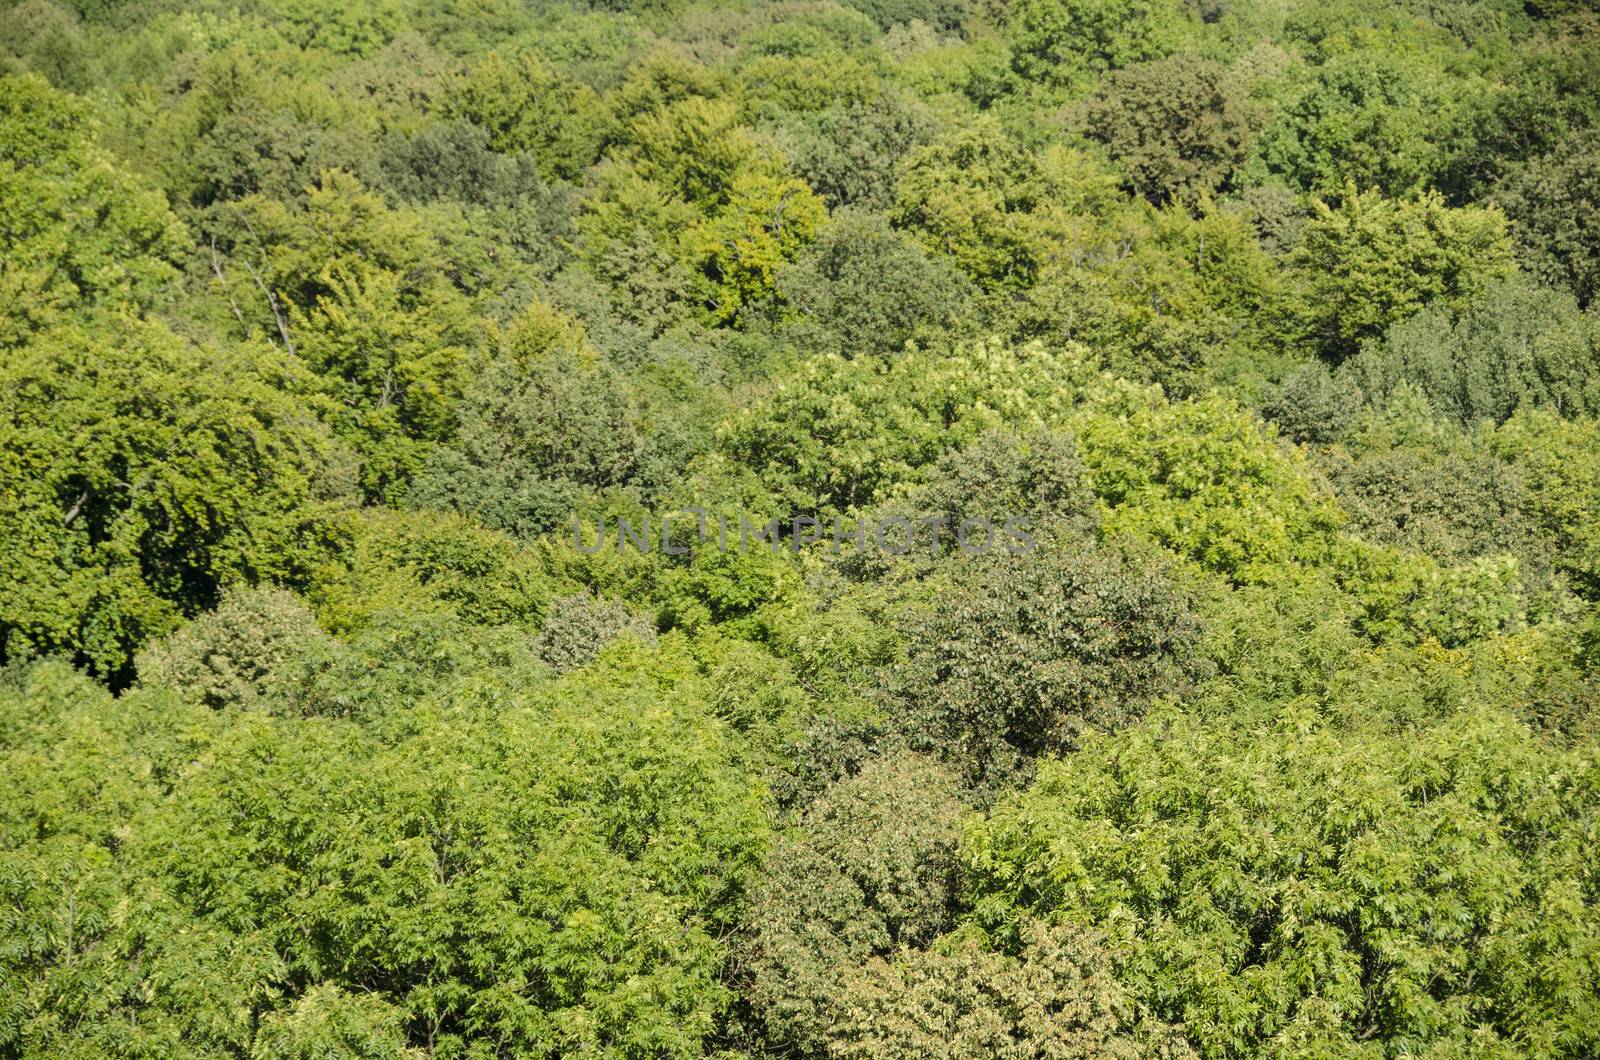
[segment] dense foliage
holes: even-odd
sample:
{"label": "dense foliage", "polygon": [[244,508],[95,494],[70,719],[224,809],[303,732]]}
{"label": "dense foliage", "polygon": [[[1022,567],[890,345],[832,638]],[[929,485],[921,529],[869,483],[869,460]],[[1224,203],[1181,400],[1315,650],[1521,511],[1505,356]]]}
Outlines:
{"label": "dense foliage", "polygon": [[615,1058],[1596,1057],[1600,1049],[1600,24],[1592,3],[1494,0],[533,0],[0,1],[0,1054],[0,1058]]}

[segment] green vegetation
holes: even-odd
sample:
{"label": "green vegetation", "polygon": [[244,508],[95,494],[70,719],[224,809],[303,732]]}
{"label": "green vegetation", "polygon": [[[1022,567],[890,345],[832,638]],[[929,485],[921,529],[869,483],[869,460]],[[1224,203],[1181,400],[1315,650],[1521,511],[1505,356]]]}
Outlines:
{"label": "green vegetation", "polygon": [[1600,1056],[1600,25],[1591,3],[1484,0],[650,0],[422,3],[417,0],[0,0],[0,927],[0,1059],[229,1057],[254,1060],[1142,1058]]}

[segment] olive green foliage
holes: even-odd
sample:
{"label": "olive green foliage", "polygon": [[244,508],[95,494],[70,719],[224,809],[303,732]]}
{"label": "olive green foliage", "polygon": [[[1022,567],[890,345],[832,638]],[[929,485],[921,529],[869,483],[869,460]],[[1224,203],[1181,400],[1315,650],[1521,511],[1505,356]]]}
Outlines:
{"label": "olive green foliage", "polygon": [[285,669],[327,642],[309,608],[297,596],[280,588],[230,590],[214,609],[141,652],[134,661],[142,684],[170,689],[217,709],[260,709],[269,702],[276,683],[283,679]]}
{"label": "olive green foliage", "polygon": [[610,641],[620,636],[630,636],[645,642],[654,642],[656,631],[651,623],[632,613],[621,603],[583,594],[554,599],[547,608],[536,646],[538,653],[556,672],[561,673],[580,668],[591,662]]}
{"label": "olive green foliage", "polygon": [[1583,1060],[1600,1054],[1596,747],[1600,747],[1600,336],[1596,315],[1600,24],[1590,2],[1498,0],[604,0],[346,0],[13,0],[0,4],[0,1060],[654,1058],[1523,1057]]}
{"label": "olive green foliage", "polygon": [[778,288],[802,319],[796,326],[796,340],[815,350],[832,352],[848,358],[895,354],[914,339],[928,340],[944,330],[958,328],[972,306],[971,283],[944,258],[932,256],[907,235],[892,229],[879,215],[840,212],[801,258],[779,275]]}
{"label": "olive green foliage", "polygon": [[934,612],[911,628],[905,663],[892,682],[898,698],[894,723],[903,727],[910,745],[935,752],[970,770],[975,780],[992,782],[1012,776],[1043,754],[1077,746],[1087,730],[1119,728],[1136,718],[1153,698],[1182,691],[1200,665],[1194,648],[1199,628],[1183,597],[1157,569],[1139,569],[1135,562],[1097,553],[1078,542],[1058,544],[1046,537],[1046,551],[997,559],[978,568],[944,594]]}
{"label": "olive green foliage", "polygon": [[1022,0],[1016,6],[1014,18],[1016,45],[1014,60],[1019,74],[1048,82],[1066,82],[1090,72],[1096,72],[1162,57],[1175,49],[1186,29],[1180,7],[1162,0]]}
{"label": "olive green foliage", "polygon": [[778,839],[769,854],[764,883],[753,895],[747,921],[749,936],[741,962],[751,980],[749,997],[768,1034],[808,1052],[818,1052],[838,1017],[839,979],[871,958],[926,944],[948,926],[958,881],[955,856],[962,805],[954,778],[937,764],[918,755],[900,754],[866,763],[861,772],[826,789],[799,819],[792,832]]}
{"label": "olive green foliage", "polygon": [[1132,189],[1158,205],[1172,200],[1188,203],[1226,187],[1234,171],[1245,159],[1253,124],[1252,115],[1242,96],[1242,89],[1220,64],[1183,55],[1125,67],[1111,76],[1086,115],[1089,135],[1103,142],[1112,158],[1126,171]]}
{"label": "olive green foliage", "polygon": [[937,126],[924,104],[896,93],[886,92],[871,98],[840,103],[809,117],[797,130],[791,151],[795,168],[832,207],[853,205],[882,210],[893,203],[898,164],[911,150],[930,141]]}
{"label": "olive green foliage", "polygon": [[1482,419],[1501,423],[1520,407],[1548,407],[1567,415],[1581,416],[1600,411],[1600,334],[1594,316],[1581,314],[1570,296],[1517,279],[1489,286],[1456,312],[1438,303],[1392,326],[1380,344],[1375,342],[1347,364],[1348,373],[1372,403],[1383,406],[1400,384],[1417,386],[1435,410],[1468,426]]}
{"label": "olive green foliage", "polygon": [[526,152],[534,158],[545,177],[575,178],[597,159],[604,129],[601,104],[590,87],[561,76],[531,51],[512,61],[493,53],[449,90],[445,112],[470,122],[487,133],[491,147],[504,154]]}
{"label": "olive green foliage", "polygon": [[587,349],[582,328],[537,303],[517,318],[501,336],[496,356],[461,400],[461,420],[455,443],[434,453],[412,491],[411,503],[475,513],[488,526],[530,536],[567,522],[575,492],[584,487],[601,487],[625,483],[637,470],[643,446],[630,397],[618,374]]}
{"label": "olive green foliage", "polygon": [[974,528],[975,547],[979,540],[978,521],[999,517],[1024,519],[1041,537],[1066,538],[1091,523],[1095,497],[1073,436],[1066,432],[1038,430],[1022,433],[999,429],[983,434],[966,447],[943,457],[929,476],[925,486],[911,496],[922,517],[942,517],[944,527],[959,530],[965,522]]}
{"label": "olive green foliage", "polygon": [[1542,279],[1571,291],[1585,305],[1592,304],[1600,287],[1600,260],[1596,260],[1594,221],[1600,199],[1600,181],[1595,175],[1600,154],[1600,137],[1593,133],[1535,160],[1509,177],[1498,190],[1495,198],[1512,220],[1528,267]]}

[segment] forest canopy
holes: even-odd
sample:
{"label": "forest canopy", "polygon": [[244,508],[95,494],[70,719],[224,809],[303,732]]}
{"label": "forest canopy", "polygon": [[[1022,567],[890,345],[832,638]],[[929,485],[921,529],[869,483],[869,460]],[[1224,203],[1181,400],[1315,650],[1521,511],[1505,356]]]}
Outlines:
{"label": "forest canopy", "polygon": [[1558,0],[473,0],[0,0],[0,1000],[0,1059],[232,1057],[253,1060],[475,1060],[572,1057],[828,1060],[1329,1057],[1596,1057],[1600,1033],[1600,11]]}

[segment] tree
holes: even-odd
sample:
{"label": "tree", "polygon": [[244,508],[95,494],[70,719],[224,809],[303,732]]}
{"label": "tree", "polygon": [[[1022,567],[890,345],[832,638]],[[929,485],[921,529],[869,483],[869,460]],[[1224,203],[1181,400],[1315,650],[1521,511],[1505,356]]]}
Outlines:
{"label": "tree", "polygon": [[867,14],[884,30],[917,20],[944,31],[958,30],[970,14],[970,5],[964,0],[864,0],[856,0],[850,5]]}
{"label": "tree", "polygon": [[196,347],[157,324],[124,322],[103,338],[76,329],[49,334],[8,358],[0,370],[0,462],[8,488],[0,500],[0,523],[19,560],[0,594],[0,641],[6,659],[67,652],[116,684],[126,684],[131,656],[149,637],[170,631],[182,617],[214,606],[224,585],[297,576],[297,527],[319,501],[340,496],[339,450],[318,417],[315,381],[298,361],[268,347]]}
{"label": "tree", "polygon": [[1103,522],[1114,532],[1132,531],[1240,584],[1293,580],[1301,569],[1324,562],[1344,516],[1300,455],[1286,449],[1257,417],[1230,401],[1215,395],[1181,402],[1124,394],[1121,399],[1093,400],[1071,422],[1095,490],[1107,509]]}
{"label": "tree", "polygon": [[828,1055],[846,1060],[892,1060],[912,1056],[955,1059],[982,1055],[1047,1060],[1159,1056],[1173,1060],[1194,1055],[1180,1034],[1135,1018],[1133,1006],[1116,980],[1112,958],[1100,937],[1075,927],[1030,921],[1022,926],[1020,954],[1012,956],[987,948],[974,933],[955,933],[925,950],[910,952],[893,961],[873,961],[842,984],[842,1016],[830,1033]]}
{"label": "tree", "polygon": [[1594,955],[1600,936],[1593,909],[1577,898],[1590,859],[1583,836],[1596,810],[1592,753],[1558,754],[1505,715],[1455,701],[1442,721],[1405,731],[1338,733],[1311,708],[1292,707],[1262,727],[1215,726],[1176,712],[1043,766],[1033,788],[996,811],[968,850],[977,903],[998,921],[1060,913],[1085,926],[1128,932],[1121,982],[1156,1017],[1179,1021],[1203,1056],[1276,1050],[1350,1054],[1365,1047],[1579,1054],[1593,1047],[1596,1000]]}
{"label": "tree", "polygon": [[1424,56],[1394,56],[1368,49],[1333,55],[1302,78],[1300,87],[1279,107],[1275,119],[1263,130],[1258,145],[1256,165],[1295,188],[1330,200],[1344,195],[1347,183],[1398,198],[1419,194],[1434,184],[1446,163],[1443,145],[1450,134],[1454,97],[1439,80],[1436,62]]}
{"label": "tree", "polygon": [[1078,529],[1093,525],[1095,498],[1087,470],[1070,433],[1041,430],[1022,432],[996,429],[941,458],[913,500],[921,512],[943,517],[945,527],[958,528],[966,518],[1001,520],[1014,516],[1026,517],[1039,532],[1057,539],[1070,539]]}
{"label": "tree", "polygon": [[1600,165],[1600,134],[1592,133],[1569,142],[1513,172],[1495,191],[1493,198],[1510,216],[1521,254],[1531,271],[1547,282],[1568,288],[1583,306],[1591,305],[1600,289],[1600,256],[1593,251],[1599,238],[1593,222],[1600,209],[1600,180],[1595,174]]}
{"label": "tree", "polygon": [[182,94],[171,100],[150,137],[157,167],[173,203],[201,210],[255,194],[292,201],[325,170],[338,167],[348,172],[365,171],[371,154],[371,140],[366,130],[344,123],[325,93],[290,79],[278,78],[243,45],[237,44],[206,53],[195,74],[176,83]]}
{"label": "tree", "polygon": [[1263,416],[1275,423],[1284,436],[1294,441],[1325,444],[1339,440],[1350,427],[1367,397],[1350,372],[1335,373],[1322,359],[1314,359],[1303,363],[1287,374],[1265,398],[1262,407]]}
{"label": "tree", "polygon": [[544,178],[576,180],[597,160],[604,137],[604,119],[600,101],[591,88],[561,75],[531,51],[509,60],[492,52],[449,88],[444,107],[447,116],[468,121],[484,131],[495,150],[507,154],[526,152],[535,159]]}
{"label": "tree", "polygon": [[498,355],[484,367],[463,398],[459,439],[435,453],[414,488],[410,504],[471,512],[491,527],[532,537],[567,521],[580,491],[619,485],[630,480],[638,470],[642,446],[633,399],[622,378],[587,348],[582,329],[540,303],[534,303],[499,336]]}
{"label": "tree", "polygon": [[1245,159],[1255,117],[1225,67],[1213,61],[1187,56],[1177,56],[1129,66],[1112,74],[1092,102],[1086,114],[1087,134],[1105,144],[1112,159],[1127,173],[1132,190],[1159,206],[1171,201],[1188,204],[1227,187],[1233,172]]}
{"label": "tree", "polygon": [[732,322],[750,310],[771,300],[776,291],[778,275],[813,238],[827,217],[825,205],[801,180],[767,175],[754,169],[742,172],[729,184],[727,205],[685,236],[685,253],[695,267],[695,288],[712,322]]}
{"label": "tree", "polygon": [[190,248],[190,236],[158,193],[143,187],[101,155],[87,110],[73,97],[54,91],[37,76],[0,77],[0,348],[13,348],[47,327],[97,311],[147,312],[179,276],[178,265]]}
{"label": "tree", "polygon": [[25,0],[0,15],[0,53],[6,56],[0,61],[9,67],[11,56],[18,57],[22,68],[41,75],[57,88],[81,93],[91,88],[101,73],[99,66],[80,21],[70,9],[47,0]]}
{"label": "tree", "polygon": [[430,222],[430,216],[413,210],[394,209],[348,174],[330,170],[307,192],[303,207],[291,207],[256,195],[227,211],[224,247],[213,246],[213,269],[221,295],[244,328],[270,337],[314,367],[341,409],[335,425],[363,457],[362,486],[368,499],[399,500],[436,445],[452,437],[471,352],[481,344],[482,328],[462,287],[468,281],[460,261]]}
{"label": "tree", "polygon": [[536,161],[528,153],[502,154],[493,150],[487,131],[460,119],[430,124],[408,136],[391,138],[378,159],[387,185],[407,200],[422,202],[447,199],[487,206],[509,206],[519,198],[548,196],[548,190],[540,178]]}
{"label": "tree", "polygon": [[647,643],[655,641],[656,629],[650,621],[630,610],[622,603],[584,593],[556,598],[547,608],[537,644],[538,653],[556,672],[563,673],[589,664],[609,642],[620,636],[631,636]]}
{"label": "tree", "polygon": [[[7,873],[0,1034],[6,1048],[34,1055],[276,1055],[314,1047],[467,1055],[486,1040],[534,1056],[613,1049],[625,1055],[700,1056],[731,996],[720,978],[742,886],[757,860],[766,830],[756,785],[732,765],[726,731],[700,710],[704,687],[649,680],[637,663],[551,688],[524,669],[483,668],[415,688],[395,719],[287,718],[284,712],[214,712],[151,688],[122,697],[75,688],[50,666],[4,689],[8,729],[28,742],[3,745],[5,774],[22,782],[0,808]],[[661,671],[687,677],[681,660]]]}
{"label": "tree", "polygon": [[912,339],[925,339],[958,326],[970,310],[972,284],[944,256],[931,256],[909,236],[892,229],[879,215],[851,212],[838,213],[794,264],[781,271],[776,284],[785,301],[801,315],[792,332],[808,350],[835,353],[847,358],[897,354]]}
{"label": "tree", "polygon": [[993,119],[980,118],[908,154],[896,190],[895,223],[916,231],[931,253],[949,255],[984,289],[1025,287],[1039,265],[1023,217],[1035,207],[1040,194],[1036,161],[1012,142]]}
{"label": "tree", "polygon": [[1541,289],[1520,276],[1487,285],[1462,306],[1435,304],[1391,326],[1381,342],[1373,341],[1342,368],[1373,404],[1383,406],[1402,382],[1416,386],[1438,412],[1468,426],[1484,419],[1500,424],[1520,407],[1549,407],[1566,416],[1579,417],[1600,410],[1600,332],[1593,317],[1581,315],[1574,300],[1563,292]]}
{"label": "tree", "polygon": [[311,610],[291,592],[273,587],[226,591],[215,610],[202,614],[162,640],[146,648],[135,657],[135,669],[142,685],[173,689],[212,708],[262,709],[278,690],[286,668],[317,649],[327,639],[317,625]]}
{"label": "tree", "polygon": [[934,135],[935,120],[917,101],[892,92],[884,92],[866,99],[837,104],[800,123],[793,135],[796,141],[788,150],[795,170],[831,207],[856,206],[880,211],[892,207],[899,163],[914,148],[925,145]]}
{"label": "tree", "polygon": [[1177,48],[1185,19],[1176,5],[1164,0],[1021,0],[1013,10],[1011,32],[1016,42],[1013,60],[1019,75],[1051,84],[1068,84],[1087,75],[1163,57]]}
{"label": "tree", "polygon": [[1183,595],[1155,564],[1143,567],[1111,553],[1056,543],[1041,529],[1042,546],[1030,553],[1010,556],[999,550],[972,565],[908,632],[907,656],[890,681],[897,699],[895,720],[912,747],[938,754],[975,782],[997,785],[1026,772],[1038,756],[1073,749],[1092,730],[1115,729],[1134,721],[1153,698],[1182,691],[1201,668],[1195,650],[1199,627]]}
{"label": "tree", "polygon": [[278,6],[287,24],[290,38],[298,45],[323,49],[342,55],[368,55],[385,45],[403,30],[406,24],[404,10],[398,0],[368,0],[360,4],[329,3],[325,0],[285,0]]}
{"label": "tree", "polygon": [[811,359],[760,403],[738,410],[719,431],[718,451],[756,473],[776,498],[797,512],[858,510],[919,482],[941,456],[997,426],[1042,426],[1060,417],[1072,400],[1071,380],[1086,370],[1081,357],[1054,354],[1035,344],[1015,349],[993,342],[981,342],[953,350],[919,349],[886,364],[879,359],[848,360],[830,355]]}
{"label": "tree", "polygon": [[739,963],[750,979],[748,995],[772,1045],[800,1050],[803,1055],[820,1055],[838,1012],[840,978],[869,958],[925,944],[946,929],[956,888],[955,857],[962,803],[952,776],[936,763],[920,756],[901,754],[869,761],[857,776],[841,780],[819,795],[791,833],[780,838],[769,855],[761,881],[755,886],[746,920],[747,941]]}
{"label": "tree", "polygon": [[1380,337],[1389,326],[1436,300],[1446,306],[1460,306],[1490,281],[1508,275],[1514,266],[1505,219],[1498,209],[1474,207],[1450,208],[1436,192],[1411,201],[1388,199],[1374,191],[1357,194],[1352,185],[1337,208],[1316,202],[1316,215],[1306,226],[1292,261],[1304,279],[1304,325],[1325,356],[1336,362],[1358,351],[1363,340]]}

